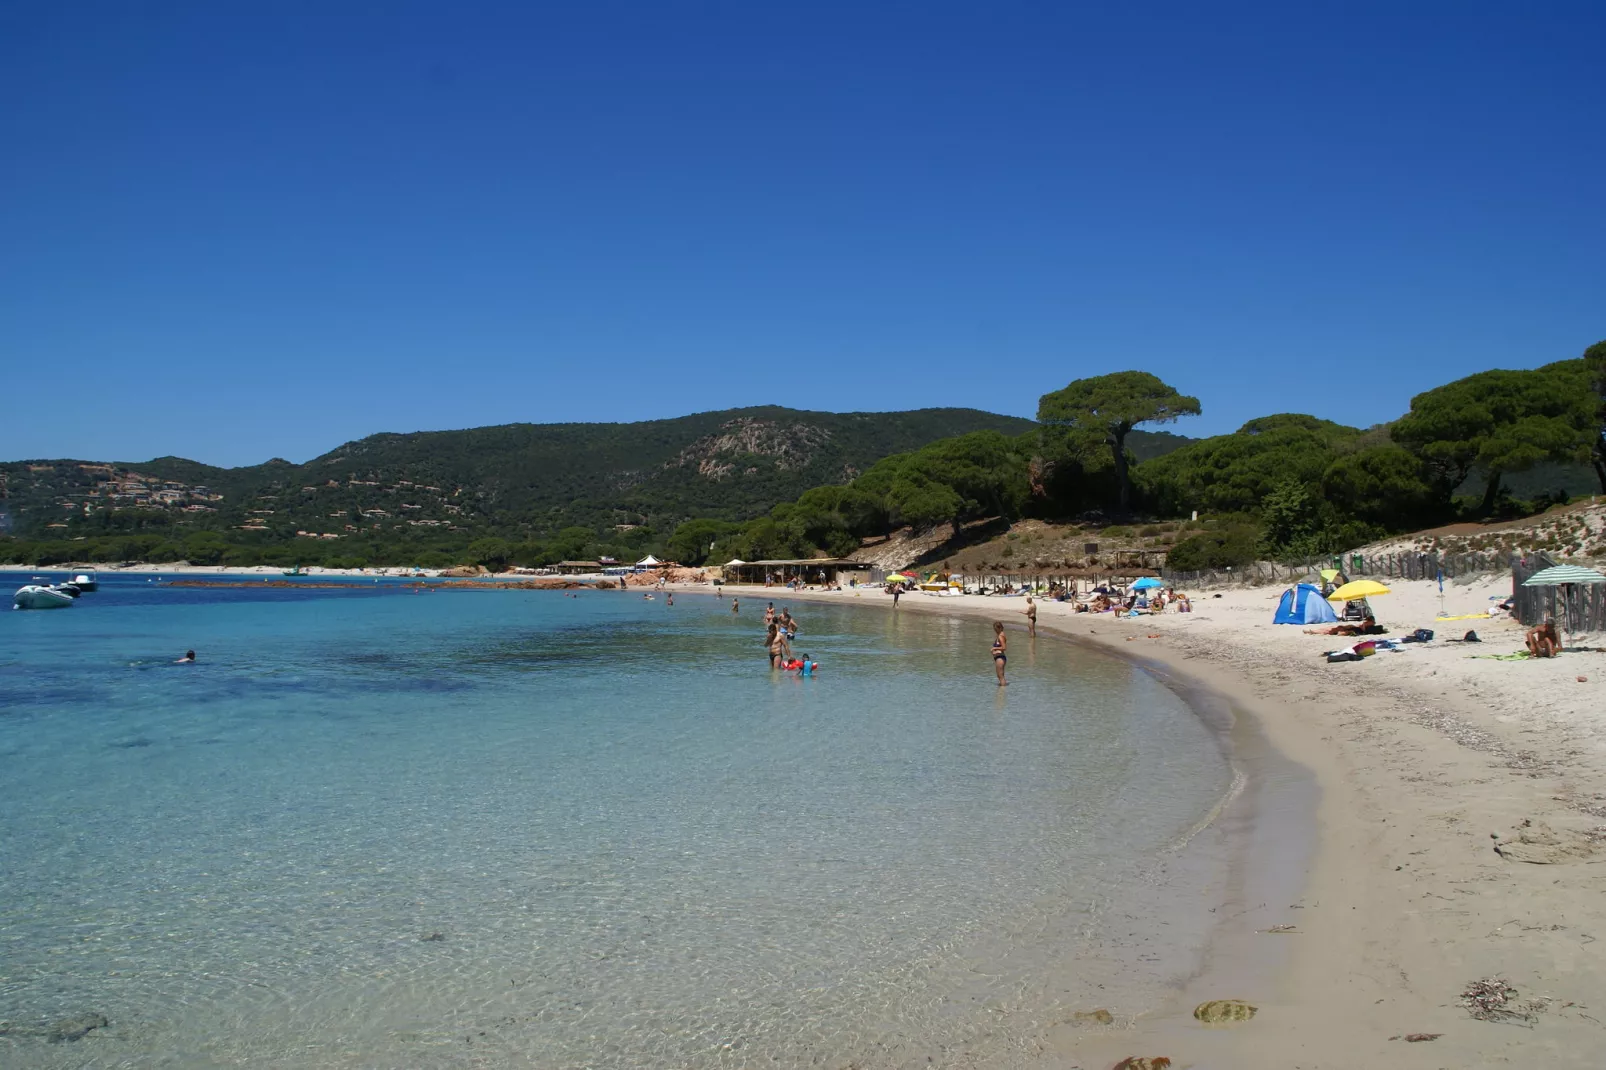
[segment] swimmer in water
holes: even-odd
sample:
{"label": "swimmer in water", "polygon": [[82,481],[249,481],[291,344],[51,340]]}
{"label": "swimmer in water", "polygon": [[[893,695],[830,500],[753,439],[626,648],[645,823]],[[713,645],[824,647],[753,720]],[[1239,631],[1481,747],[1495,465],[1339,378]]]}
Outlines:
{"label": "swimmer in water", "polygon": [[193,664],[196,660],[196,655],[194,650],[188,650],[182,658],[174,662],[174,664]]}

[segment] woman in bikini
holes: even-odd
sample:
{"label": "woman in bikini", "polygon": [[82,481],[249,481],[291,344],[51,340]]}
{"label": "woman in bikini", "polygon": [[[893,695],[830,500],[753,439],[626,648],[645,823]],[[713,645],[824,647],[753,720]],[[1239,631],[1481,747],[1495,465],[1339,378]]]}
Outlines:
{"label": "woman in bikini", "polygon": [[1007,663],[1007,639],[1004,633],[1004,624],[1000,621],[995,621],[992,626],[995,634],[991,650],[996,675],[999,686],[1008,686],[1005,677],[1005,671]]}

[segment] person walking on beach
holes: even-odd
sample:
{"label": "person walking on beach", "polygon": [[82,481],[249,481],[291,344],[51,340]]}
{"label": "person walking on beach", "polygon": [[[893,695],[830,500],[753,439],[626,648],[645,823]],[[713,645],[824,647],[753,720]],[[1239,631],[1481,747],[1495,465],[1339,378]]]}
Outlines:
{"label": "person walking on beach", "polygon": [[1007,638],[1004,632],[1004,624],[1000,621],[994,621],[992,626],[995,634],[991,650],[998,686],[1008,686],[1005,677],[1005,672],[1007,664]]}
{"label": "person walking on beach", "polygon": [[1028,595],[1026,601],[1026,608],[1022,611],[1028,618],[1028,628],[1029,636],[1035,638],[1036,634],[1036,630],[1037,608],[1031,595]]}

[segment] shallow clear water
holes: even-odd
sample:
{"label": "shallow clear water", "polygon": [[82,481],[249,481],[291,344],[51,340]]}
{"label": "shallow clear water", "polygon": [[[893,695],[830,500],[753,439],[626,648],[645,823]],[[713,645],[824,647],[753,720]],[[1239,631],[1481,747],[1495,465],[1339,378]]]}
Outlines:
{"label": "shallow clear water", "polygon": [[[0,613],[0,1022],[0,1063],[9,1066],[695,1066],[894,1064],[999,1045],[1116,978],[1077,972],[1079,950],[1110,939],[1100,925],[1227,789],[1229,770],[1213,738],[1173,693],[1123,661],[1014,633],[1008,690],[993,685],[985,625],[855,608],[795,605],[818,677],[771,676],[764,661],[757,601],[736,617],[712,598],[508,591],[181,590],[120,575],[67,611]],[[45,1044],[37,1026],[88,1009],[113,1023],[74,1044]],[[1133,975],[1185,967],[1176,959],[1133,965]],[[169,664],[189,646],[201,653],[195,666]]]}

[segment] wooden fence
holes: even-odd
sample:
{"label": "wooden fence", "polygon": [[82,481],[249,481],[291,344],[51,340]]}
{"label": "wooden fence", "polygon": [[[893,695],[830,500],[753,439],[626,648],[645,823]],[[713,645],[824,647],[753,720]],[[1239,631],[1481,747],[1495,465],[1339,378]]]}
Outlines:
{"label": "wooden fence", "polygon": [[1512,571],[1514,614],[1525,626],[1537,625],[1547,618],[1554,618],[1562,632],[1570,635],[1606,630],[1606,584],[1573,584],[1558,586],[1524,587],[1523,582],[1539,571],[1559,563],[1547,554],[1537,552],[1525,557],[1512,556]]}
{"label": "wooden fence", "polygon": [[1201,587],[1236,584],[1249,585],[1289,584],[1302,581],[1320,582],[1320,570],[1337,569],[1351,580],[1365,576],[1394,579],[1437,579],[1441,572],[1445,579],[1501,571],[1509,567],[1507,559],[1500,553],[1440,554],[1421,552],[1380,555],[1342,554],[1290,563],[1258,562],[1239,568],[1193,571],[1162,569],[1160,573],[1169,585]]}

